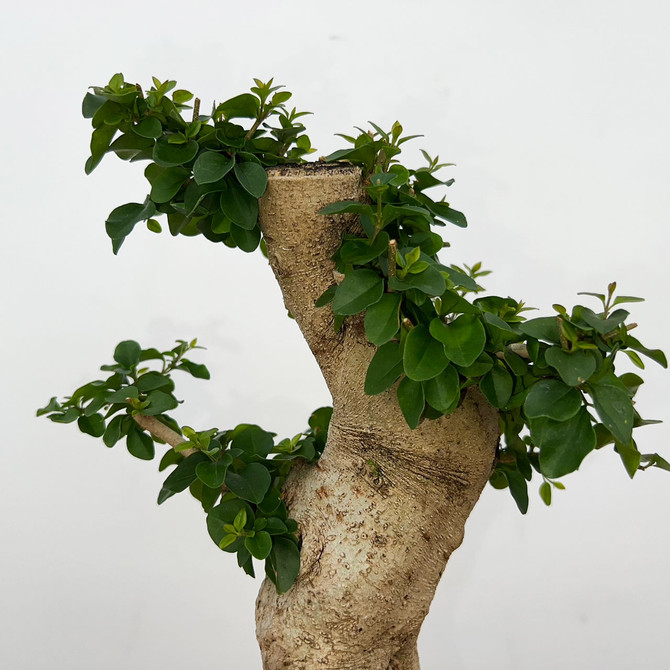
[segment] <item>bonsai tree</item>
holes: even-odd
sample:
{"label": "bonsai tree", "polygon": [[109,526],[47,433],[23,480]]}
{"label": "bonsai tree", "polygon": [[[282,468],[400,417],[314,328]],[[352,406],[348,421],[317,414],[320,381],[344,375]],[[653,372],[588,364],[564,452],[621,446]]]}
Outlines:
{"label": "bonsai tree", "polygon": [[554,315],[527,317],[528,307],[513,298],[483,294],[483,266],[447,264],[438,256],[447,243],[436,230],[447,225],[466,226],[466,217],[439,197],[454,180],[438,176],[447,165],[425,152],[426,166],[405,167],[399,158],[406,137],[399,122],[387,131],[375,125],[344,138],[346,147],[313,163],[304,159],[314,151],[301,120],[305,113],[286,107],[292,93],[265,81],[201,114],[199,100],[172,81],[155,81],[147,91],[117,75],[84,97],[83,113],[94,125],[86,172],[91,173],[108,152],[130,162],[145,160],[150,191],[145,200],[115,207],[105,223],[115,255],[140,221],[159,234],[165,224],[172,236],[196,236],[250,253],[258,249],[269,259],[290,316],[298,323],[330,390],[334,406],[315,409],[302,433],[282,439],[257,424],[195,428],[178,424],[169,413],[180,404],[174,388],[178,371],[208,380],[208,368],[191,358],[198,342],[181,340],[166,350],[126,339],[117,346],[101,377],[37,411],[58,423],[72,423],[110,447],[123,440],[132,456],[144,460],[154,459],[155,445],[165,445],[158,469],[169,471],[158,495],[158,504],[187,489],[203,506],[210,538],[252,578],[261,564],[266,575],[257,600],[257,634],[265,670],[351,667],[369,670],[417,670],[417,637],[448,558],[463,540],[464,524],[486,484],[508,490],[522,514],[529,506],[528,484],[535,478],[542,501],[550,505],[553,491],[595,449],[614,449],[630,477],[652,466],[670,471],[670,464],[657,454],[640,452],[632,431],[646,423],[633,403],[642,377],[617,369],[622,358],[644,370],[643,356],[667,367],[665,355],[635,339],[626,305],[642,299],[618,294],[614,283],[570,309],[556,303]]}

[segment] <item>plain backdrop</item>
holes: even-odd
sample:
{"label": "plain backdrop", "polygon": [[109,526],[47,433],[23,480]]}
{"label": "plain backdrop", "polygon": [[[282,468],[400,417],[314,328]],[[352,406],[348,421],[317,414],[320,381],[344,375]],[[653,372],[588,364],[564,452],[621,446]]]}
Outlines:
{"label": "plain backdrop", "polygon": [[[421,165],[420,147],[458,165],[443,172],[456,178],[448,200],[468,215],[469,229],[444,229],[447,262],[481,262],[495,271],[484,283],[490,292],[519,298],[549,314],[552,303],[575,304],[577,291],[602,291],[614,279],[624,294],[645,296],[648,301],[631,307],[641,341],[668,350],[670,171],[669,12],[666,0],[513,0],[338,2],[275,1],[36,2],[7,5],[0,26],[2,74],[0,297],[2,447],[0,451],[0,669],[5,670],[261,669],[254,636],[254,597],[260,582],[249,579],[209,540],[199,505],[186,495],[155,505],[162,478],[154,463],[136,461],[121,443],[112,449],[70,427],[35,418],[35,408],[93,378],[123,338],[166,349],[178,338],[198,337],[208,349],[193,358],[210,366],[212,382],[184,379],[177,391],[186,401],[175,415],[189,426],[226,428],[247,420],[288,436],[304,429],[310,411],[330,401],[319,372],[294,323],[288,320],[269,268],[259,252],[248,255],[200,239],[175,239],[138,228],[115,258],[103,224],[111,208],[146,196],[142,167],[107,158],[91,177],[83,175],[91,125],[79,115],[87,85],[104,85],[116,71],[148,87],[151,76],[174,79],[203,99],[203,108],[249,89],[253,77],[274,78],[295,93],[294,104],[315,114],[306,121],[319,156],[342,146],[335,134],[372,121],[388,128],[396,119],[422,138],[407,145],[407,161]],[[522,518],[508,494],[487,488],[467,525],[465,542],[451,560],[419,639],[423,670],[665,668],[670,601],[669,473],[653,469],[630,479],[609,447],[588,457],[550,509],[541,503],[533,480],[531,510]],[[669,420],[667,372],[650,363],[637,405],[645,417]],[[669,455],[667,423],[637,430],[641,450]]]}

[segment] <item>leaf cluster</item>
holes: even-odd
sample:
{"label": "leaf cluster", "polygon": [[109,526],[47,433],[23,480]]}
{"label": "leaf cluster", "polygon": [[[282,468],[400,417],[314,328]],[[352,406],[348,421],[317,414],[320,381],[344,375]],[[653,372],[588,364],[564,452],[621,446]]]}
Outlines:
{"label": "leaf cluster", "polygon": [[[282,485],[293,464],[298,460],[316,461],[324,448],[332,408],[322,408],[311,414],[308,431],[275,443],[275,435],[254,424],[241,424],[230,430],[222,431],[215,429],[196,431],[188,426],[181,427],[167,412],[178,407],[171,372],[182,370],[197,378],[210,379],[207,368],[186,358],[185,353],[198,347],[196,341],[179,341],[173,349],[161,352],[154,348],[142,349],[137,342],[130,340],[119,343],[114,352],[114,363],[102,366],[101,370],[112,373],[107,379],[89,382],[61,401],[54,397],[36,413],[58,423],[77,422],[80,431],[101,439],[110,448],[123,438],[131,455],[143,460],[152,460],[155,454],[155,443],[164,444],[158,437],[144,430],[133,417],[138,416],[152,417],[185,439],[167,450],[160,461],[159,472],[172,467],[158,494],[158,505],[186,489],[199,501],[207,515],[207,527],[211,538],[224,552],[237,554],[237,563],[247,574],[254,576],[253,558],[265,561],[265,572],[281,594],[294,583],[300,568],[298,525],[289,515],[281,496]],[[155,370],[145,366],[147,361],[157,364]]]}
{"label": "leaf cluster", "polygon": [[171,235],[193,236],[201,234],[210,240],[251,252],[259,246],[261,235],[257,224],[258,201],[267,187],[266,166],[301,161],[302,157],[314,151],[299,119],[307,113],[285,107],[292,94],[257,78],[250,91],[213,105],[210,115],[199,114],[199,100],[195,100],[192,119],[188,120],[182,116],[194,94],[176,87],[176,82],[154,80],[146,95],[139,85],[126,83],[121,73],[114,75],[106,87],[95,87],[83,98],[82,113],[92,121],[91,155],[85,164],[86,173],[90,174],[108,152],[128,161],[149,161],[144,173],[151,190],[142,203],[130,202],[115,208],[106,220],[106,230],[116,254],[137,223],[145,221],[149,229],[159,233],[163,229],[157,218],[164,215]]}

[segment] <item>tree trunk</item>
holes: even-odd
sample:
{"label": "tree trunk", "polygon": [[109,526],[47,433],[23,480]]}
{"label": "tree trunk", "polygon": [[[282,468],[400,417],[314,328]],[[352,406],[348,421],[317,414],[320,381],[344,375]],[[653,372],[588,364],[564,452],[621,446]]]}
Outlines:
{"label": "tree trunk", "polygon": [[497,413],[474,388],[469,390],[457,412],[435,421],[424,420],[415,431],[408,428],[398,406],[394,388],[375,397],[363,394],[364,377],[376,348],[365,340],[362,317],[348,317],[339,334],[334,331],[331,307],[316,309],[313,302],[333,283],[333,256],[344,230],[358,230],[356,220],[348,216],[324,217],[316,214],[322,206],[340,200],[362,197],[360,170],[347,165],[316,165],[270,168],[268,190],[261,202],[260,219],[271,265],[283,293],[285,304],[296,320],[323,373],[333,398],[334,411],[324,454],[318,464],[295,467],[283,491],[291,516],[299,522],[302,542],[300,574],[293,588],[279,597],[270,581],[264,581],[257,600],[256,623],[264,670],[293,669],[418,670],[417,637],[450,554],[462,543],[465,523],[490,474],[499,434]]}

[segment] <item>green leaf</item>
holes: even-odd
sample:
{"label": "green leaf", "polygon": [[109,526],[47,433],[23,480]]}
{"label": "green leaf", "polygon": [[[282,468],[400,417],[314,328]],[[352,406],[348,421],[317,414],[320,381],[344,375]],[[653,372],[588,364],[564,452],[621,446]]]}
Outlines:
{"label": "green leaf", "polygon": [[193,175],[196,183],[200,185],[218,182],[233,168],[235,161],[233,157],[229,157],[213,151],[204,151],[196,160],[193,167]]}
{"label": "green leaf", "polygon": [[460,382],[458,372],[451,364],[437,376],[423,383],[426,400],[431,407],[441,412],[445,412],[451,408],[460,398]]}
{"label": "green leaf", "polygon": [[37,410],[36,415],[38,417],[52,412],[56,412],[61,410],[61,406],[58,402],[56,397],[52,397],[49,402],[46,406]]}
{"label": "green leaf", "polygon": [[215,111],[215,116],[223,115],[225,119],[238,118],[256,118],[259,110],[259,100],[253,95],[249,93],[244,93],[229,99],[218,105]]}
{"label": "green leaf", "polygon": [[425,397],[422,383],[413,380],[408,377],[404,377],[398,386],[397,393],[398,403],[408,425],[411,429],[415,429],[418,425],[425,406]]}
{"label": "green leaf", "polygon": [[115,349],[113,357],[115,361],[122,365],[125,369],[130,370],[136,366],[140,362],[141,348],[137,342],[132,340],[129,340],[120,342]]}
{"label": "green leaf", "polygon": [[465,215],[461,212],[453,209],[443,202],[430,202],[426,204],[430,210],[439,218],[447,221],[459,227],[467,227],[467,221]]}
{"label": "green leaf", "polygon": [[245,538],[244,545],[253,557],[261,561],[270,555],[272,548],[272,539],[269,533],[265,531],[257,531],[254,536]]}
{"label": "green leaf", "polygon": [[125,403],[128,398],[137,398],[139,394],[138,388],[133,385],[128,386],[123,386],[119,389],[105,395],[105,403]]}
{"label": "green leaf", "polygon": [[542,474],[549,478],[558,478],[577,470],[586,455],[596,447],[596,436],[587,410],[583,408],[569,420],[561,422],[546,418],[529,419],[529,424],[532,440],[540,449],[539,461]]}
{"label": "green leaf", "polygon": [[667,359],[663,351],[659,349],[649,349],[643,345],[636,339],[627,334],[625,341],[625,345],[646,356],[660,365],[664,368],[668,368]]}
{"label": "green leaf", "polygon": [[126,415],[119,415],[112,419],[107,426],[102,437],[105,445],[109,448],[113,447],[119,440],[124,432],[123,430],[124,426],[124,422],[128,420]]}
{"label": "green leaf", "polygon": [[187,164],[198,154],[199,146],[195,140],[191,139],[184,143],[177,144],[169,142],[169,136],[164,135],[156,140],[153,150],[153,160],[159,165],[165,167],[170,167]]}
{"label": "green leaf", "polygon": [[129,453],[139,459],[144,460],[151,460],[154,456],[154,443],[151,437],[137,428],[130,431],[127,436],[126,442]]}
{"label": "green leaf", "polygon": [[397,293],[385,293],[379,301],[369,306],[366,311],[364,323],[367,339],[376,346],[380,346],[391,340],[398,332],[400,324],[400,319],[399,312],[402,299],[401,295]]}
{"label": "green leaf", "polygon": [[61,413],[50,414],[47,419],[57,423],[71,423],[79,418],[80,414],[80,410],[75,407],[71,407]]}
{"label": "green leaf", "polygon": [[220,200],[220,206],[226,216],[236,225],[245,230],[251,230],[256,227],[258,216],[258,199],[252,196],[234,179],[226,179],[226,189],[221,193]]}
{"label": "green leaf", "polygon": [[618,387],[602,383],[590,383],[588,391],[592,398],[597,413],[603,423],[620,443],[625,445],[631,443],[634,417],[634,411],[631,399],[627,392]]}
{"label": "green leaf", "polygon": [[281,536],[275,536],[271,553],[266,562],[266,567],[269,566],[278,594],[284,593],[289,590],[295,581],[300,571],[300,552],[296,544],[289,539]]}
{"label": "green leaf", "polygon": [[97,438],[102,436],[105,432],[105,419],[101,414],[97,413],[88,416],[80,416],[78,419],[78,427],[83,432]]}
{"label": "green leaf", "polygon": [[173,495],[187,489],[197,478],[196,470],[198,465],[202,463],[209,462],[209,457],[200,451],[197,451],[178,463],[176,467],[168,476],[164,482],[158,500],[159,505]]}
{"label": "green leaf", "polygon": [[82,114],[84,118],[93,118],[97,110],[106,102],[106,98],[102,96],[93,94],[89,92],[85,96],[82,102]]}
{"label": "green leaf", "polygon": [[510,374],[504,365],[494,365],[492,369],[481,379],[479,386],[482,391],[490,403],[497,408],[503,408],[508,402],[512,394],[514,383]]}
{"label": "green leaf", "polygon": [[229,469],[226,475],[225,484],[229,490],[236,494],[242,499],[258,504],[262,501],[271,484],[271,477],[267,468],[259,463],[251,463],[243,466],[236,472]]}
{"label": "green leaf", "polygon": [[348,264],[364,265],[377,258],[388,253],[389,237],[387,233],[382,230],[373,241],[366,239],[360,239],[348,240],[343,243],[339,250],[339,257],[344,264]]}
{"label": "green leaf", "polygon": [[155,390],[148,393],[147,398],[150,404],[141,411],[148,416],[154,416],[176,408],[180,403],[169,393],[159,390]]}
{"label": "green leaf", "polygon": [[157,203],[163,203],[168,202],[176,195],[190,175],[191,172],[181,167],[174,167],[166,169],[157,177],[153,183],[150,195],[151,200]]}
{"label": "green leaf", "polygon": [[565,421],[571,418],[578,412],[582,405],[582,395],[578,390],[567,385],[556,379],[541,379],[531,387],[524,403],[524,412],[528,418],[546,417],[558,421]]}
{"label": "green leaf", "polygon": [[541,498],[545,504],[545,505],[550,506],[551,504],[552,492],[551,485],[545,481],[541,485],[539,489],[539,493]]}
{"label": "green leaf", "polygon": [[162,125],[159,119],[155,117],[146,117],[131,129],[135,133],[144,138],[155,139],[161,136],[163,131]]}
{"label": "green leaf", "polygon": [[[248,504],[238,498],[226,499],[225,496],[221,503],[210,510],[207,515],[207,526],[209,534],[214,543],[218,546],[226,534],[224,526],[228,524],[233,524],[234,520],[239,512],[243,509],[247,512],[248,523],[254,524],[255,516]],[[226,549],[227,552],[232,553],[244,548],[242,539],[236,538],[236,542]]]}
{"label": "green leaf", "polygon": [[411,289],[416,289],[430,296],[440,296],[446,291],[446,281],[440,272],[434,267],[429,265],[427,268],[417,274],[409,273],[403,280],[395,276],[390,278],[388,284],[391,289],[398,291],[405,291]]}
{"label": "green leaf", "polygon": [[432,319],[430,326],[430,334],[436,339],[443,343],[446,357],[457,365],[467,367],[473,364],[483,351],[486,341],[486,332],[482,323],[475,315],[465,314],[459,316],[449,324],[445,324],[439,319]]}
{"label": "green leaf", "polygon": [[210,374],[208,368],[203,364],[197,364],[187,359],[182,359],[181,363],[177,367],[176,369],[185,370],[194,377],[197,378],[206,380],[210,379]]}
{"label": "green leaf", "polygon": [[396,342],[388,342],[380,347],[375,353],[369,365],[366,375],[364,386],[364,392],[368,395],[375,395],[382,392],[392,386],[395,382],[403,373],[403,353],[400,344]]}
{"label": "green leaf", "polygon": [[472,365],[463,367],[458,367],[458,371],[463,376],[467,378],[474,378],[482,376],[492,369],[494,362],[492,358],[487,353],[482,353]]}
{"label": "green leaf", "polygon": [[422,381],[432,379],[441,373],[449,363],[444,353],[444,348],[442,344],[431,336],[428,327],[420,325],[413,328],[406,338],[403,361],[405,374],[414,381]]}
{"label": "green leaf", "polygon": [[561,339],[560,336],[557,317],[540,317],[523,322],[518,325],[519,330],[523,333],[537,339],[557,344],[560,344]]}
{"label": "green leaf", "polygon": [[622,324],[629,315],[628,311],[621,309],[617,310],[610,315],[607,319],[597,315],[590,309],[583,307],[580,313],[581,319],[599,333],[603,335],[608,333],[614,330]]}
{"label": "green leaf", "polygon": [[234,172],[237,179],[242,186],[249,194],[255,198],[259,198],[263,196],[267,187],[268,180],[266,172],[262,166],[255,162],[249,161],[250,162],[236,163],[234,167]]}
{"label": "green leaf", "polygon": [[333,300],[332,307],[334,313],[338,315],[352,315],[361,312],[381,299],[384,293],[384,280],[375,272],[368,269],[359,269],[347,273],[343,281],[338,287]]}
{"label": "green leaf", "polygon": [[90,174],[101,161],[108,150],[111,143],[117,131],[116,126],[104,125],[95,129],[92,134],[90,145],[91,155],[87,160],[85,166],[85,174]]}
{"label": "green leaf", "polygon": [[272,450],[274,446],[273,434],[266,431],[256,425],[250,425],[244,428],[241,432],[237,433],[231,443],[231,447],[240,449],[246,453],[252,455],[257,455],[263,458],[267,457]]}
{"label": "green leaf", "polygon": [[106,231],[109,237],[113,240],[123,240],[133,229],[138,222],[150,218],[155,214],[156,210],[154,203],[150,200],[144,204],[136,203],[128,203],[115,208],[109,215],[105,223]]}
{"label": "green leaf", "polygon": [[620,457],[629,476],[632,479],[639,468],[641,461],[641,455],[636,446],[634,441],[632,440],[628,445],[624,445],[617,443],[615,448]]}
{"label": "green leaf", "polygon": [[220,461],[214,462],[204,462],[197,464],[196,471],[197,477],[207,486],[211,488],[219,488],[223,486],[228,467],[232,462],[232,457],[227,452]]}
{"label": "green leaf", "polygon": [[167,387],[170,392],[173,388],[173,383],[170,378],[155,371],[150,371],[138,377],[137,381],[135,385],[139,392],[144,393],[158,389],[163,389]]}
{"label": "green leaf", "polygon": [[261,241],[261,234],[260,229],[256,226],[250,230],[245,229],[233,223],[230,230],[232,239],[241,250],[247,253],[255,251]]}
{"label": "green leaf", "polygon": [[556,369],[564,382],[570,386],[577,386],[583,383],[595,372],[597,365],[595,357],[590,352],[582,350],[578,350],[571,352],[566,352],[558,347],[551,347],[545,351],[545,359],[547,363]]}
{"label": "green leaf", "polygon": [[527,482],[521,473],[510,468],[505,468],[502,470],[508,482],[511,494],[519,510],[523,514],[527,513],[529,501],[528,495]]}

